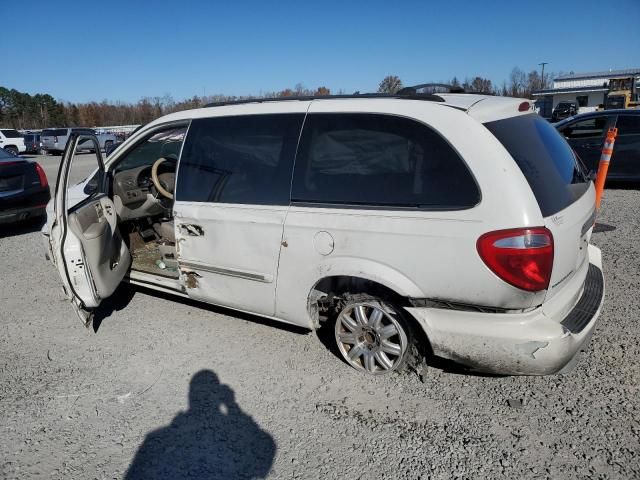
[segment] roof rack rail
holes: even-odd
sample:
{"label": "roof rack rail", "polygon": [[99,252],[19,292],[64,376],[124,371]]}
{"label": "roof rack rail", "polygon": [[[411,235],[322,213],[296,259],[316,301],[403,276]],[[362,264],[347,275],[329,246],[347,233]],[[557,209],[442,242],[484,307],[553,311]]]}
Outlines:
{"label": "roof rack rail", "polygon": [[[435,83],[426,83],[405,87],[398,92],[399,95],[413,95],[420,94],[424,95],[427,94],[436,95],[439,93],[472,93],[470,92],[466,92],[464,88],[460,86],[454,86],[449,84]],[[418,92],[420,90],[427,90],[422,93]]]}
{"label": "roof rack rail", "polygon": [[442,97],[432,94],[426,94],[411,92],[391,94],[379,93],[369,93],[361,94],[357,92],[353,94],[341,95],[311,96],[294,96],[280,97],[256,98],[219,102],[215,102],[204,105],[204,108],[217,107],[231,105],[236,105],[252,103],[277,102],[284,101],[302,101],[321,100],[344,99],[388,98],[397,99],[424,100],[425,101],[442,102],[446,101]]}

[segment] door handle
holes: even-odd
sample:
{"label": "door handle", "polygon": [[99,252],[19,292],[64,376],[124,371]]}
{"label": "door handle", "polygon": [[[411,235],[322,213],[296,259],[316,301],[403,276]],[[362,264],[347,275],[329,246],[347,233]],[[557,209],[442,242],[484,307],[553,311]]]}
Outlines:
{"label": "door handle", "polygon": [[592,149],[601,148],[602,144],[600,143],[587,143],[582,145],[586,148]]}

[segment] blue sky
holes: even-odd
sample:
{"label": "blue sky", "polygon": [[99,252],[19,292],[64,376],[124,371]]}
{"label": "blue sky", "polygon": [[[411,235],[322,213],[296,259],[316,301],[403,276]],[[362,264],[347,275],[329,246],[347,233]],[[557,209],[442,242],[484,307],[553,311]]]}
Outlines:
{"label": "blue sky", "polygon": [[108,100],[136,101],[142,97],[170,95],[178,100],[195,95],[218,93],[244,95],[284,89],[300,83],[311,89],[323,85],[334,91],[374,91],[384,76],[396,73],[406,85],[479,75],[501,84],[515,65],[526,71],[537,69],[540,61],[550,62],[546,71],[594,71],[612,68],[640,67],[640,0],[618,0],[608,12],[607,2],[584,0],[524,1],[439,1],[394,2],[390,1],[341,2],[191,1],[38,1],[20,2],[0,0],[2,17],[18,21],[3,21],[3,67],[0,74],[0,85],[31,93],[49,93],[58,99],[76,102]]}

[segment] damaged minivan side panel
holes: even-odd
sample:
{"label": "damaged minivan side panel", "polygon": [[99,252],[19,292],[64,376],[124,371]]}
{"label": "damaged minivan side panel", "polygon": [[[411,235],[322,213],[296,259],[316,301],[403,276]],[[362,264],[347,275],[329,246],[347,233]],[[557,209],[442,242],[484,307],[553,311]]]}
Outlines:
{"label": "damaged minivan side panel", "polygon": [[276,283],[284,223],[289,206],[289,195],[292,167],[304,113],[300,112],[196,119],[192,122],[179,163],[174,211],[178,261],[187,293],[192,298],[269,316],[274,315]]}

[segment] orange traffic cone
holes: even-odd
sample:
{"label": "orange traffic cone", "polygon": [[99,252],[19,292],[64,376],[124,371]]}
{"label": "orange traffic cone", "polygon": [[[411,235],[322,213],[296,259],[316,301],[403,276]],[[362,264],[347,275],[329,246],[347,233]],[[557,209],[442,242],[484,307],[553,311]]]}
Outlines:
{"label": "orange traffic cone", "polygon": [[617,128],[609,128],[605,142],[602,151],[600,159],[595,183],[596,193],[596,208],[599,209],[600,207],[605,182],[609,166],[610,160],[612,155],[616,137],[618,132]]}

